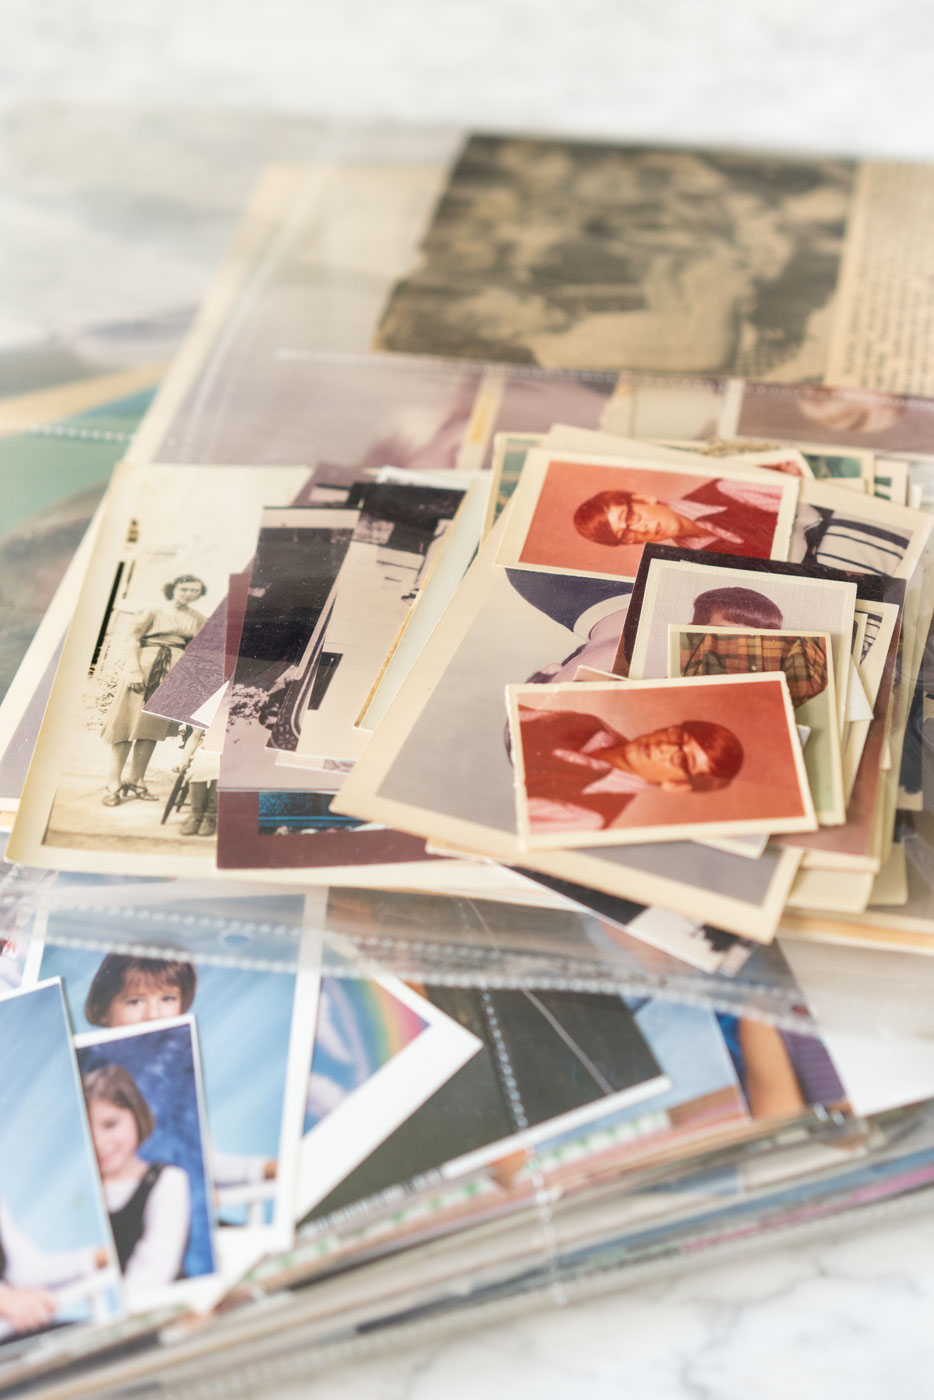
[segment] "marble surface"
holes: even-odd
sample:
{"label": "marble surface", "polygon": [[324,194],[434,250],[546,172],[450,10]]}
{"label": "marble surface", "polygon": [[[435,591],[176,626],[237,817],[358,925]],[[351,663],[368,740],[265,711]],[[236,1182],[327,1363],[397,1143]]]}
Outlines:
{"label": "marble surface", "polygon": [[[131,316],[156,318],[165,334],[141,334],[138,357],[171,340],[223,249],[235,212],[263,160],[297,158],[321,120],[374,118],[605,134],[631,139],[934,157],[933,8],[923,0],[829,0],[818,7],[801,0],[722,0],[715,6],[689,0],[456,0],[346,0],[340,5],[314,0],[164,0],[157,7],[111,0],[5,0],[0,9],[0,349],[54,342],[100,363],[132,353],[125,340],[115,349],[104,324]],[[736,1400],[793,1395],[833,1400],[913,1399],[934,1392],[934,1216],[875,1226],[716,1265],[697,1262],[679,1276],[574,1305],[421,1342],[310,1377],[240,1377],[235,1393],[253,1399],[471,1400],[478,1396]]]}
{"label": "marble surface", "polygon": [[507,1395],[516,1400],[615,1400],[624,1395],[650,1400],[785,1400],[789,1395],[827,1400],[916,1400],[931,1393],[934,1340],[930,1324],[934,1292],[934,1217],[921,1217],[712,1266],[696,1264],[675,1277],[525,1317],[410,1346],[302,1378],[241,1377],[245,1400],[347,1400],[347,1396],[379,1400],[462,1400]]}

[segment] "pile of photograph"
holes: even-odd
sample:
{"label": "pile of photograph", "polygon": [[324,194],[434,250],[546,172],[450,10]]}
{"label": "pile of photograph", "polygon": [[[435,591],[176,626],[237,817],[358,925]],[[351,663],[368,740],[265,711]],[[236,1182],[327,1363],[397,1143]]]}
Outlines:
{"label": "pile of photograph", "polygon": [[8,832],[0,897],[0,1392],[47,1397],[181,1395],[234,1374],[258,1386],[406,1336],[567,1301],[836,1222],[934,1208],[933,918],[929,675],[934,594],[934,357],[922,324],[883,317],[918,270],[907,264],[934,174],[920,167],[653,150],[567,141],[360,130],[329,136],[313,160],[266,170],[188,336],[164,369],[177,326],[159,318],[94,341],[89,359],[21,365],[21,390],[0,400],[0,455],[10,486],[0,545],[0,810]]}

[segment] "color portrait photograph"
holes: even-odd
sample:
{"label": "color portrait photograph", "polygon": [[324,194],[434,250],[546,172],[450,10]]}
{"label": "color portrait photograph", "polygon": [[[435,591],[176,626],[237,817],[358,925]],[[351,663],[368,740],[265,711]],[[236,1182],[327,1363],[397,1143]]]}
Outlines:
{"label": "color portrait photograph", "polygon": [[761,559],[786,558],[798,489],[797,482],[786,474],[731,466],[713,471],[696,457],[683,453],[683,466],[630,459],[537,451],[528,454],[510,505],[499,563],[515,567],[559,570],[632,579],[637,572],[644,544],[668,543],[692,550],[717,552]]}
{"label": "color portrait photograph", "polygon": [[757,630],[711,627],[701,630],[669,624],[669,676],[731,675],[782,671],[785,677],[797,725],[807,731],[803,757],[819,824],[834,825],[845,821],[845,808],[840,736],[838,726],[830,635],[766,629]]}
{"label": "color portrait photograph", "polygon": [[193,1019],[181,1016],[158,1026],[139,1024],[76,1036],[75,1045],[96,1157],[128,1301],[134,1310],[198,1298],[201,1285],[212,1283],[218,1266],[214,1235],[215,1217],[211,1196],[210,1147],[207,1132]]}
{"label": "color portrait photograph", "polygon": [[771,675],[707,677],[684,681],[595,683],[508,687],[519,841],[531,849],[673,840],[691,836],[813,831],[816,823],[786,681],[782,673]]}
{"label": "color portrait photograph", "polygon": [[668,675],[668,625],[678,623],[705,628],[720,626],[771,630],[788,629],[825,632],[831,635],[835,677],[841,678],[836,690],[841,727],[857,594],[857,582],[808,574],[803,569],[747,570],[713,563],[700,565],[681,558],[647,557],[637,598],[627,615],[626,628],[613,670],[618,674],[625,670],[634,680]]}
{"label": "color portrait photograph", "polygon": [[[631,585],[621,581],[499,567],[494,563],[502,521],[493,530],[382,724],[331,806],[339,811],[524,867],[539,868],[539,854],[522,850],[517,837],[512,751],[504,702],[506,685],[572,682],[581,664],[611,670],[630,602]],[[756,861],[684,841],[673,856],[671,842],[643,844],[638,851],[606,846],[547,853],[548,873],[620,897],[677,908],[680,913],[752,938],[771,938],[799,857],[770,848]]]}
{"label": "color portrait photograph", "polygon": [[0,996],[0,1314],[0,1345],[5,1359],[17,1342],[34,1341],[38,1334],[80,1323],[101,1323],[123,1317],[124,1309],[115,1249],[103,1198],[60,983],[48,980],[34,989]]}
{"label": "color portrait photograph", "polygon": [[296,990],[296,973],[197,962],[182,956],[153,957],[140,953],[108,952],[71,946],[55,942],[56,916],[50,915],[46,940],[29,951],[40,978],[61,977],[72,1024],[77,1035],[126,1027],[145,1027],[190,1013],[197,1023],[208,1121],[213,1145],[212,1166],[220,1222],[228,1227],[273,1225],[277,1214],[288,1210],[288,1202],[278,1200],[280,1163],[289,1164],[289,1148],[282,1141],[289,1047]]}

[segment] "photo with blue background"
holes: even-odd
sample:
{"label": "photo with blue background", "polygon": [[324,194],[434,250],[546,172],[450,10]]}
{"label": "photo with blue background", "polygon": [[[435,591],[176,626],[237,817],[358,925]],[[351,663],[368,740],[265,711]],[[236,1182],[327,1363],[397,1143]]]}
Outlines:
{"label": "photo with blue background", "polygon": [[155,1025],[141,1033],[129,1028],[125,1036],[97,1045],[80,1048],[77,1053],[82,1077],[107,1064],[120,1064],[131,1074],[155,1118],[155,1129],[139,1146],[137,1155],[148,1163],[161,1162],[181,1167],[188,1175],[191,1197],[191,1219],[189,1240],[183,1263],[185,1275],[195,1277],[216,1271],[211,1236],[211,1218],[204,1162],[204,1149],[199,1110],[191,1024],[162,1027]]}
{"label": "photo with blue background", "polygon": [[[226,1154],[277,1159],[286,1080],[295,978],[293,973],[198,963],[196,967],[197,985],[190,1011],[198,1027],[208,1125],[214,1150]],[[91,983],[105,956],[103,952],[47,943],[42,956],[41,977],[62,977],[70,1016],[76,1033],[100,1029],[88,1021],[83,1011]],[[230,1224],[246,1223],[246,1207],[224,1207],[223,1219]],[[266,1208],[267,1222],[271,1217],[271,1201]]]}
{"label": "photo with blue background", "polygon": [[[112,1250],[109,1223],[101,1194],[98,1173],[60,987],[56,984],[0,1000],[0,1195],[16,1226],[43,1252],[102,1247]],[[57,1321],[87,1318],[89,1307],[82,1303],[59,1313]],[[116,1315],[121,1309],[115,1290],[107,1296],[111,1311]]]}

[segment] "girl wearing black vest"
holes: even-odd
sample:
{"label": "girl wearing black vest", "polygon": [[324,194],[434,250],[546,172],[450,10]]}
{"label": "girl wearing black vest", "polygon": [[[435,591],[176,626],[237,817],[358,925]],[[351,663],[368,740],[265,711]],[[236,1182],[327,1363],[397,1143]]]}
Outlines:
{"label": "girl wearing black vest", "polygon": [[183,1261],[188,1242],[191,1216],[190,1191],[187,1174],[180,1167],[160,1162],[147,1162],[138,1155],[138,1148],[155,1129],[154,1116],[131,1074],[120,1064],[106,1064],[84,1076],[84,1087],[93,1139],[119,1262],[129,1293],[160,1288],[184,1276]]}

